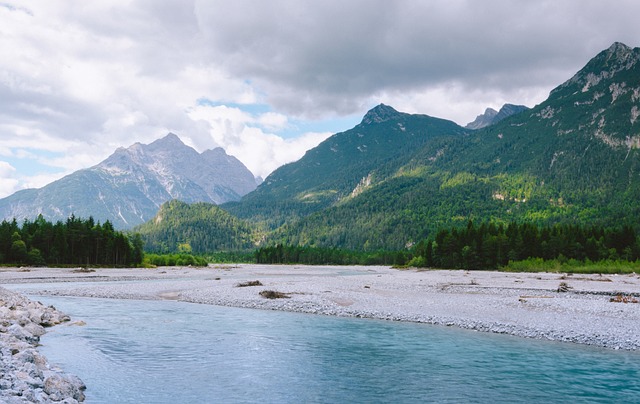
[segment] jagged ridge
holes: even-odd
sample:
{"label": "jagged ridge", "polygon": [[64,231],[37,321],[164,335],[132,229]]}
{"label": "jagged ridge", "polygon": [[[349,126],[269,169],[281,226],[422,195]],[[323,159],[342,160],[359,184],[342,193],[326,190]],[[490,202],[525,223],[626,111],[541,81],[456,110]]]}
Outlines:
{"label": "jagged ridge", "polygon": [[72,214],[82,218],[91,216],[100,221],[110,220],[116,228],[127,228],[144,222],[154,215],[162,203],[172,199],[180,199],[187,202],[206,202],[219,204],[237,199],[256,188],[256,180],[249,170],[236,158],[228,155],[220,148],[199,153],[187,146],[174,134],[170,134],[148,145],[137,143],[127,148],[119,148],[108,158],[96,166],[73,173],[40,189],[22,190],[0,201],[0,216],[6,219],[34,219],[39,213],[49,220],[64,220]]}
{"label": "jagged ridge", "polygon": [[487,108],[483,114],[477,116],[475,120],[466,125],[465,128],[470,129],[480,129],[497,123],[511,116],[530,109],[524,105],[504,104],[500,111],[497,111],[491,108]]}

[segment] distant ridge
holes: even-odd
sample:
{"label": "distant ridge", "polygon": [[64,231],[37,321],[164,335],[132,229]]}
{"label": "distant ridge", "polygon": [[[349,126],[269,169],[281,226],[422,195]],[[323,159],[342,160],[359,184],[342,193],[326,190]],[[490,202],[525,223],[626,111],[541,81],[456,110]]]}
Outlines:
{"label": "distant ridge", "polygon": [[465,128],[474,130],[483,128],[497,123],[511,116],[530,109],[524,105],[504,104],[500,111],[497,111],[491,108],[487,108],[483,114],[477,116],[475,120],[467,124]]}
{"label": "distant ridge", "polygon": [[73,214],[78,217],[92,217],[96,220],[104,221],[109,220],[118,228],[128,228],[152,218],[163,203],[173,199],[179,199],[188,202],[205,202],[218,204],[239,199],[257,186],[256,177],[236,158],[228,155],[220,147],[200,154],[183,143],[177,135],[170,133],[164,137],[146,145],[137,143],[127,148],[120,147],[104,161],[93,167],[77,171],[40,189],[23,190],[0,200],[0,217],[9,220],[13,218],[33,220],[39,213],[49,220],[64,220]]}

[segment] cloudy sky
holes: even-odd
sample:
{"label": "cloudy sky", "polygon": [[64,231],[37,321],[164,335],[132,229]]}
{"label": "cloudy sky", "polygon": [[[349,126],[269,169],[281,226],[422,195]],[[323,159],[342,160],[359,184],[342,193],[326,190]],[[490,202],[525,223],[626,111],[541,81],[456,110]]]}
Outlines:
{"label": "cloudy sky", "polygon": [[526,0],[393,0],[221,0],[38,0],[0,1],[0,198],[26,187],[40,187],[71,172],[97,164],[118,148],[138,142],[148,143],[173,131],[199,152],[219,146],[240,159],[256,175],[264,177],[280,165],[297,159],[332,133],[352,128],[370,108],[382,102],[405,112],[425,114],[450,119],[464,126],[487,107],[498,108],[506,102],[532,106],[543,101],[551,89],[568,79],[600,51],[617,41],[640,47],[640,3],[636,0]]}

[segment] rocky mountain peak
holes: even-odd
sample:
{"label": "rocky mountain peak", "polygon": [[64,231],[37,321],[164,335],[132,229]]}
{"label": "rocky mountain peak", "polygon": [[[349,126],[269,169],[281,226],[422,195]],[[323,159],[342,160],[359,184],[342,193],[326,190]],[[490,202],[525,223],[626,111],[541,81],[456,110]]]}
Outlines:
{"label": "rocky mountain peak", "polygon": [[640,60],[640,48],[636,48],[634,49],[620,42],[615,42],[607,49],[600,53],[585,66],[587,73],[592,73],[597,74],[601,72],[607,72],[612,75],[621,71],[633,68]]}
{"label": "rocky mountain peak", "polygon": [[616,76],[622,72],[629,71],[639,65],[640,59],[640,48],[632,48],[620,42],[615,42],[609,48],[604,50],[592,59],[577,73],[569,80],[551,91],[550,96],[560,96],[565,93],[573,92],[577,90],[584,93],[592,89],[603,81],[614,80]]}
{"label": "rocky mountain peak", "polygon": [[216,157],[229,157],[229,156],[224,149],[220,147],[215,147],[217,148],[206,150],[201,154]]}
{"label": "rocky mountain peak", "polygon": [[384,104],[380,104],[373,108],[366,113],[362,121],[362,124],[368,124],[385,122],[386,121],[397,118],[400,114],[398,111],[391,107]]}
{"label": "rocky mountain peak", "polygon": [[508,103],[503,105],[494,118],[492,123],[496,123],[511,116],[527,110],[530,108],[523,105],[517,105]]}
{"label": "rocky mountain peak", "polygon": [[608,49],[603,52],[606,56],[607,60],[611,60],[612,59],[620,61],[625,61],[633,56],[633,49],[630,47],[620,42],[614,42]]}
{"label": "rocky mountain peak", "polygon": [[474,121],[471,122],[466,125],[465,128],[472,129],[479,129],[491,125],[494,118],[499,112],[492,108],[486,108],[484,113],[477,116]]}
{"label": "rocky mountain peak", "polygon": [[495,110],[495,109],[488,107],[485,111],[483,115],[491,117],[493,117],[497,115],[498,111]]}
{"label": "rocky mountain peak", "polygon": [[156,140],[148,145],[148,147],[153,148],[163,148],[170,149],[174,147],[184,147],[185,145],[179,137],[175,134],[170,132],[162,138]]}
{"label": "rocky mountain peak", "polygon": [[511,116],[529,109],[529,108],[523,105],[504,104],[499,111],[489,108],[486,109],[484,114],[478,115],[474,121],[464,126],[468,129],[478,129],[495,124]]}
{"label": "rocky mountain peak", "polygon": [[242,196],[256,188],[256,180],[252,173],[235,157],[227,155],[222,148],[199,153],[183,143],[177,135],[171,133],[147,145],[138,143],[126,148],[119,148],[105,160],[93,167],[77,171],[42,188],[16,194],[0,200],[0,217],[33,218],[34,212],[41,213],[49,220],[63,220],[71,214],[81,217],[91,216],[100,221],[110,220],[116,227],[125,228],[138,224],[152,217],[162,203],[172,199],[178,199],[190,203],[194,202],[221,203],[238,200]]}

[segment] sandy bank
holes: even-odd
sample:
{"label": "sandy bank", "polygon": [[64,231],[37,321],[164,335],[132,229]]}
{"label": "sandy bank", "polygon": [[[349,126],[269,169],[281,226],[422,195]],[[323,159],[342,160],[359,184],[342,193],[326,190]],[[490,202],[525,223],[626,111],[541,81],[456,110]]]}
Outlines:
{"label": "sandy bank", "polygon": [[[329,267],[238,265],[204,268],[114,269],[99,269],[94,272],[85,272],[62,269],[35,268],[28,271],[12,268],[0,269],[0,282],[12,288],[34,294],[132,299],[168,299],[199,303],[252,308],[293,311],[329,315],[362,317],[436,324],[535,338],[586,344],[618,349],[640,350],[640,304],[617,302],[619,295],[630,301],[640,300],[640,275],[591,275],[533,274],[490,272],[397,270],[386,267]],[[258,294],[266,289],[287,293],[290,298],[266,299]],[[238,287],[239,282],[259,280],[263,286]],[[568,285],[568,292],[557,292],[561,283]]]}

